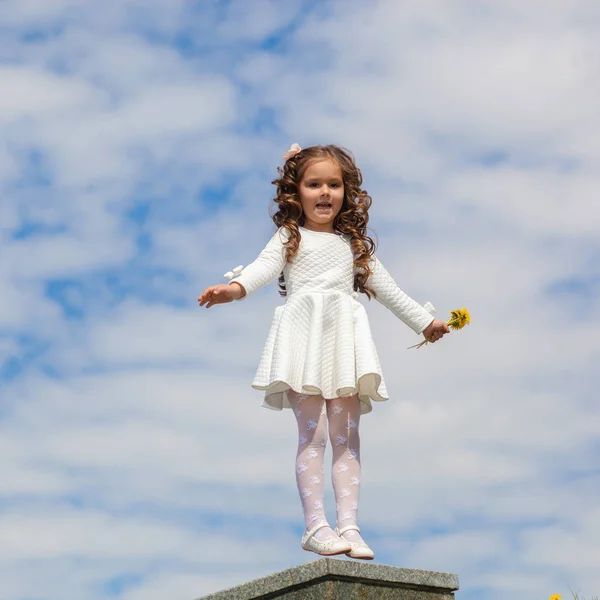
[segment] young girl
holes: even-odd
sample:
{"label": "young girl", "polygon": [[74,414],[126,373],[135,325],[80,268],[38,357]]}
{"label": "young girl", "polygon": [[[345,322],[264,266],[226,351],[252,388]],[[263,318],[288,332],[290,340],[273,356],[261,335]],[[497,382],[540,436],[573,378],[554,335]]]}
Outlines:
{"label": "young girl", "polygon": [[[301,544],[304,549],[323,555],[346,554],[353,558],[373,559],[373,552],[361,537],[357,521],[360,481],[359,418],[372,410],[371,401],[385,401],[388,396],[365,309],[356,299],[359,292],[375,298],[417,333],[435,342],[450,330],[445,323],[434,318],[401,290],[374,254],[374,243],[366,233],[371,197],[361,188],[362,176],[349,152],[335,145],[309,147],[303,150],[295,143],[284,156],[285,163],[276,180],[278,210],[272,217],[278,229],[256,260],[245,268],[238,267],[225,275],[231,283],[208,287],[198,298],[200,305],[207,307],[248,297],[279,275],[280,294],[287,297],[285,304],[277,308],[252,387],[265,391],[263,406],[274,409],[292,408],[298,423],[299,442],[295,469],[306,525]],[[337,525],[334,532],[328,524],[324,510],[324,455],[328,432],[333,450],[332,479],[337,511]]]}

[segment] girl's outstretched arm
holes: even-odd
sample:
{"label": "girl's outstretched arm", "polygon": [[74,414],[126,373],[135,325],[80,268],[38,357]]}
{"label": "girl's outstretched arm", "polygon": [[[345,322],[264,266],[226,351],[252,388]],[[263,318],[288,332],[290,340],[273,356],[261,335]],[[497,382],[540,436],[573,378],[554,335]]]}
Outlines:
{"label": "girl's outstretched arm", "polygon": [[376,299],[392,312],[403,322],[419,335],[434,321],[434,317],[415,301],[400,289],[390,274],[379,260],[374,255],[370,265],[372,272],[366,284],[376,291]]}
{"label": "girl's outstretched arm", "polygon": [[242,270],[241,274],[233,279],[229,285],[233,286],[237,292],[239,285],[242,289],[241,294],[236,294],[235,299],[240,300],[246,298],[269,283],[279,275],[283,269],[286,263],[285,258],[285,248],[283,244],[287,239],[287,229],[279,228],[256,259]]}
{"label": "girl's outstretched arm", "polygon": [[238,284],[234,285],[219,284],[215,286],[211,286],[205,289],[203,293],[198,298],[198,302],[201,307],[205,305],[207,309],[216,304],[227,303],[240,298],[245,294],[244,287]]}

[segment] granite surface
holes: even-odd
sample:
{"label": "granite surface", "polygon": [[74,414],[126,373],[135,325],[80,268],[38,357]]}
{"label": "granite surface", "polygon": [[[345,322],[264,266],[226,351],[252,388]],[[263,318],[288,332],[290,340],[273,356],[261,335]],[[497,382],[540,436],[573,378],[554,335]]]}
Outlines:
{"label": "granite surface", "polygon": [[324,558],[319,560],[301,565],[219,592],[205,596],[197,600],[265,600],[278,598],[284,600],[450,600],[454,598],[454,591],[459,590],[458,577],[453,574],[402,568],[392,566],[330,558]]}

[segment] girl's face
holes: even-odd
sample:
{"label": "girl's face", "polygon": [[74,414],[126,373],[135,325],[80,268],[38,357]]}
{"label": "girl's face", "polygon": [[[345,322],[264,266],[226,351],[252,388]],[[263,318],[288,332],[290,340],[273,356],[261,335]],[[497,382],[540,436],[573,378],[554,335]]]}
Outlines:
{"label": "girl's face", "polygon": [[333,232],[333,222],[342,207],[344,195],[344,187],[341,168],[338,164],[328,158],[311,163],[305,171],[298,187],[298,191],[305,218],[305,228],[316,231]]}

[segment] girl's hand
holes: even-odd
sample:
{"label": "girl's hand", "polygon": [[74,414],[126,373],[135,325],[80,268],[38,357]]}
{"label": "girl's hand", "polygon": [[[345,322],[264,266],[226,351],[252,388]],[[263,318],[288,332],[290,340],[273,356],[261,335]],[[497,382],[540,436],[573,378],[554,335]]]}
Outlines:
{"label": "girl's hand", "polygon": [[202,307],[206,304],[206,308],[210,308],[213,304],[227,303],[240,298],[245,295],[245,291],[240,283],[236,285],[230,284],[219,284],[219,285],[208,287],[204,291],[198,298],[198,301]]}
{"label": "girl's hand", "polygon": [[424,337],[431,343],[435,343],[435,341],[439,340],[445,333],[449,333],[449,327],[442,321],[438,319],[434,319],[432,322],[423,332]]}

